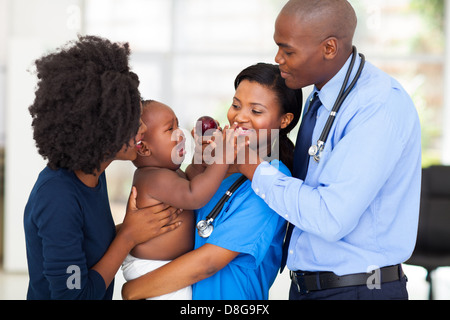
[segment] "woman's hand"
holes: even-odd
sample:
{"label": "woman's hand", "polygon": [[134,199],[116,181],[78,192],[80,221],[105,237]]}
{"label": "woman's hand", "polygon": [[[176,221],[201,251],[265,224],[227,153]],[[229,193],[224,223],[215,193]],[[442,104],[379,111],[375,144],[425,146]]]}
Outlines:
{"label": "woman's hand", "polygon": [[118,269],[128,254],[136,245],[176,229],[182,222],[174,222],[181,211],[163,204],[141,209],[138,209],[136,204],[137,190],[133,186],[127,206],[127,210],[126,215],[122,224],[118,230],[115,238],[104,255],[92,269],[99,273],[104,281],[107,288],[116,275]]}
{"label": "woman's hand", "polygon": [[118,232],[118,236],[122,236],[134,246],[176,229],[182,222],[174,222],[182,210],[174,208],[164,204],[160,204],[150,207],[138,209],[136,204],[137,192],[136,188],[133,186],[127,206],[127,211],[123,222]]}

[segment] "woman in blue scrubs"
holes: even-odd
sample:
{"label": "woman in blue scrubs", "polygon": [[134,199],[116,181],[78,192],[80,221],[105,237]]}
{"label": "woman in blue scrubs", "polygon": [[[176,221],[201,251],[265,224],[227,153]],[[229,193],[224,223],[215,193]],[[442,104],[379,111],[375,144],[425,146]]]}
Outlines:
{"label": "woman in blue scrubs", "polygon": [[[162,267],[134,280],[127,282],[122,289],[123,299],[143,299],[169,293],[193,284],[193,300],[255,300],[268,299],[268,292],[277,275],[281,260],[282,245],[285,233],[286,223],[278,214],[268,207],[262,199],[253,192],[250,181],[246,181],[236,191],[214,221],[214,230],[208,238],[202,238],[197,234],[195,240],[195,249]],[[237,129],[244,135],[256,134],[260,153],[266,151],[273,159],[277,149],[262,150],[263,144],[272,145],[271,129],[279,129],[279,159],[272,160],[272,164],[278,164],[280,171],[288,175],[292,165],[294,145],[288,138],[288,134],[297,124],[301,115],[302,97],[301,91],[287,88],[277,65],[261,63],[244,69],[237,77],[235,81],[236,90],[232,105],[227,113],[230,124],[237,123]],[[216,194],[206,206],[196,212],[197,222],[205,218],[233,183],[241,176],[236,165],[231,165],[227,175]],[[201,165],[192,165],[187,171],[188,175],[202,169]],[[262,132],[267,132],[267,143],[260,143],[261,139]]]}

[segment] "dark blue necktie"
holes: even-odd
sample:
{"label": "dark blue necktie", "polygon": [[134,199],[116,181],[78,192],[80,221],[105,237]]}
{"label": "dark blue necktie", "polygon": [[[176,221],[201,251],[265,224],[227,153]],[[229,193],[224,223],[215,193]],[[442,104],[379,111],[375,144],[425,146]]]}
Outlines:
{"label": "dark blue necktie", "polygon": [[311,158],[308,152],[312,144],[312,137],[314,129],[316,123],[317,111],[322,104],[319,98],[316,92],[309,106],[308,110],[303,119],[299,130],[295,147],[294,154],[294,160],[293,177],[305,180],[308,168],[310,158]]}
{"label": "dark blue necktie", "polygon": [[[298,134],[294,152],[294,160],[293,177],[305,180],[310,159],[309,150],[312,144],[312,137],[314,129],[316,123],[317,111],[322,104],[316,92],[302,121]],[[289,223],[288,226],[283,247],[281,266],[280,273],[283,271],[287,260],[287,254],[292,233],[294,226]]]}

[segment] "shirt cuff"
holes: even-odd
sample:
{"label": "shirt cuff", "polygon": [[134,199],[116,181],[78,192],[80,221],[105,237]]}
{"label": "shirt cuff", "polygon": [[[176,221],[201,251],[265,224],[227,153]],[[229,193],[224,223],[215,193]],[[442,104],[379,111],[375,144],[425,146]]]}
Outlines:
{"label": "shirt cuff", "polygon": [[96,300],[103,299],[107,289],[103,277],[96,271],[91,269],[88,273],[88,277],[89,283],[90,284],[92,285],[92,289],[88,291],[88,292],[87,296],[83,299]]}
{"label": "shirt cuff", "polygon": [[266,196],[274,182],[278,179],[286,176],[278,170],[279,162],[277,162],[272,165],[265,161],[260,164],[257,168],[254,174],[252,181],[252,188],[256,194],[264,200],[265,200]]}

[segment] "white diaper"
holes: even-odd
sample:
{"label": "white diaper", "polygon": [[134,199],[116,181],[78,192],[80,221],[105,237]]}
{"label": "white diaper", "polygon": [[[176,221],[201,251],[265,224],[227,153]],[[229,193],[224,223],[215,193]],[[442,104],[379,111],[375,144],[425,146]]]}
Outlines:
{"label": "white diaper", "polygon": [[[147,260],[143,259],[139,259],[129,254],[123,262],[122,267],[123,275],[126,281],[132,280],[142,276],[149,272],[161,267],[171,261]],[[157,297],[151,298],[146,299],[148,300],[192,300],[192,290],[191,286],[190,286],[174,292]]]}

